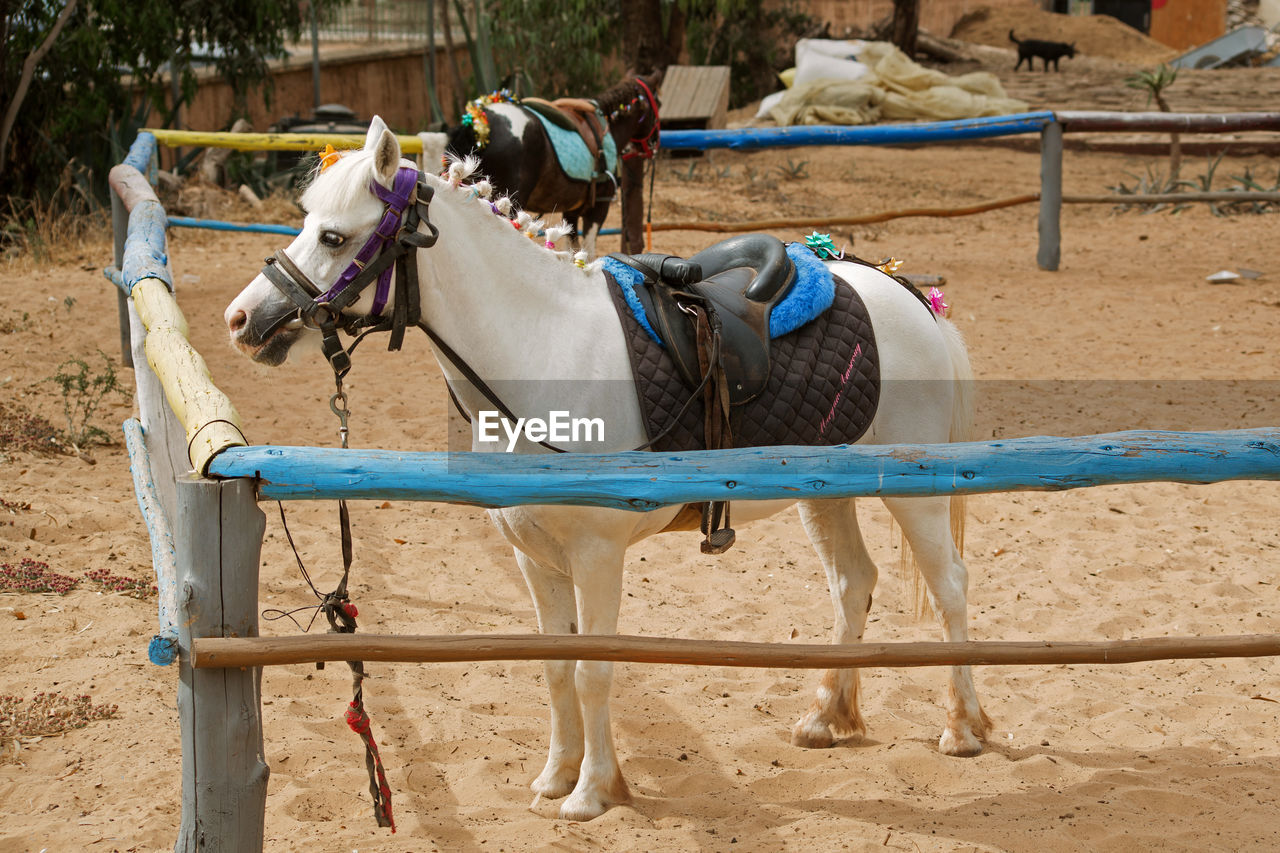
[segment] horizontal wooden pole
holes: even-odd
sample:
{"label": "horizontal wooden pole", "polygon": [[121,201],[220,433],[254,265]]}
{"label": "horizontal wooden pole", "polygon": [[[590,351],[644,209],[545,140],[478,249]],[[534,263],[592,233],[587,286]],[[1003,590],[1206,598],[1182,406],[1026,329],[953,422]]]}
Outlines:
{"label": "horizontal wooden pole", "polygon": [[[207,147],[230,148],[240,150],[260,150],[319,151],[327,145],[333,145],[335,149],[353,149],[362,147],[366,136],[358,134],[237,133],[170,130],[166,129],[146,129],[158,142],[173,147]],[[422,152],[422,141],[414,135],[399,135],[398,139],[403,154],[417,154]]]}
{"label": "horizontal wooden pole", "polygon": [[909,667],[951,665],[1035,665],[1132,663],[1153,660],[1266,656],[1280,655],[1280,635],[1193,637],[1166,637],[1090,642],[1025,641],[868,643],[846,645],[780,644],[611,635],[415,635],[324,634],[303,636],[236,638],[192,638],[191,665],[196,668],[250,667],[350,660],[416,663],[468,662],[502,660],[597,660],[705,666],[795,668]]}
{"label": "horizontal wooden pole", "polygon": [[120,197],[127,211],[132,211],[140,202],[149,201],[158,203],[158,199],[149,179],[138,169],[125,163],[121,163],[112,168],[108,174],[109,185]]}
{"label": "horizontal wooden pole", "polygon": [[916,496],[1069,489],[1101,485],[1163,481],[1205,484],[1237,479],[1280,480],[1280,428],[1210,432],[1135,431],[1068,438],[1038,437],[955,444],[755,448],[678,453],[629,452],[606,454],[409,453],[378,450],[264,446],[227,448],[209,461],[209,476],[257,478],[259,499],[279,500],[388,499],[423,500],[493,507],[523,505],[593,505],[643,511],[663,506],[710,500],[790,500],[867,496]]}
{"label": "horizontal wooden pole", "polygon": [[1208,113],[1169,113],[1156,111],[1138,112],[1108,111],[1059,111],[1054,115],[1067,132],[1164,132],[1213,133],[1259,131],[1280,131],[1280,112]]}
{"label": "horizontal wooden pole", "polygon": [[184,428],[188,446],[188,455],[194,470],[202,475],[209,460],[215,454],[233,445],[244,446],[240,417],[229,398],[213,384],[206,362],[189,342],[186,320],[172,295],[162,282],[146,277],[132,289],[132,300],[147,331],[145,350],[148,363],[159,380],[170,407]]}
{"label": "horizontal wooden pole", "polygon": [[1029,113],[931,122],[906,122],[859,126],[837,125],[810,125],[732,129],[686,130],[663,130],[661,138],[661,147],[672,150],[704,150],[716,148],[751,150],[769,147],[788,147],[826,145],[874,145],[944,143],[967,139],[983,138],[1039,132],[1046,123],[1055,120],[1052,112],[1041,111]]}
{"label": "horizontal wooden pole", "polygon": [[697,220],[657,223],[652,224],[651,231],[696,231],[730,233],[798,227],[813,227],[826,228],[834,226],[864,225],[911,217],[954,217],[970,215],[1038,201],[1039,193],[1034,193],[963,207],[939,208],[911,208],[854,216],[818,217],[807,218],[797,217],[729,222]]}
{"label": "horizontal wooden pole", "polygon": [[1063,196],[1063,203],[1104,204],[1115,204],[1120,205],[1201,202],[1220,202],[1237,203],[1260,202],[1280,202],[1280,192],[1262,191],[1221,191],[1213,192],[1156,193],[1152,194],[1123,194],[1115,193],[1092,195]]}

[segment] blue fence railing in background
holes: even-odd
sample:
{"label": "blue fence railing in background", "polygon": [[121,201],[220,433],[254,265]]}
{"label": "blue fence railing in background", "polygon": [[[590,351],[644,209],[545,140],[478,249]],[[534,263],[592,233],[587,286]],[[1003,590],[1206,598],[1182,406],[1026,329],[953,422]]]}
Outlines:
{"label": "blue fence railing in background", "polygon": [[167,220],[169,227],[184,227],[237,232],[268,233],[295,236],[300,233],[300,229],[293,226],[265,223],[235,223],[217,220],[202,219],[179,216],[169,216]]}
{"label": "blue fence railing in background", "polygon": [[663,130],[661,137],[661,147],[670,150],[704,150],[718,148],[737,150],[752,150],[760,148],[829,145],[882,145],[935,143],[1041,132],[1045,126],[1056,119],[1050,110],[1030,113],[946,121],[857,126],[839,126],[825,125],[702,130]]}

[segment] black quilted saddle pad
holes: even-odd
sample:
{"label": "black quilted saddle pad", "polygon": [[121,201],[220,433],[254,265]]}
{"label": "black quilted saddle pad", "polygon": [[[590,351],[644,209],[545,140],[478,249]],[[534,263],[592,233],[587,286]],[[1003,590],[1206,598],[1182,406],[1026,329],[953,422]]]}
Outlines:
{"label": "black quilted saddle pad", "polygon": [[[837,277],[833,306],[812,322],[772,342],[770,373],[765,391],[756,399],[732,409],[734,447],[790,445],[815,446],[854,443],[871,425],[879,401],[880,381],[877,347],[866,307],[853,288]],[[680,414],[693,392],[680,378],[674,363],[664,348],[652,339],[635,319],[613,277],[605,275],[627,341],[638,398],[648,438],[662,434],[678,416],[680,422],[653,445],[652,450],[666,452],[705,449],[703,405],[699,398]]]}

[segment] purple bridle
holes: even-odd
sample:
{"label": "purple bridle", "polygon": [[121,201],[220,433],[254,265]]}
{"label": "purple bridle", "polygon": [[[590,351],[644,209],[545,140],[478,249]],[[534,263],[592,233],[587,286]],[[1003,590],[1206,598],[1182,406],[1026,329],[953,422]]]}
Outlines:
{"label": "purple bridle", "polygon": [[[364,269],[396,239],[406,207],[414,198],[419,176],[416,169],[402,167],[397,172],[391,189],[386,189],[376,181],[371,181],[371,191],[387,205],[382,219],[350,265],[341,273],[331,288],[316,298],[320,302],[331,302],[346,290]],[[390,291],[392,266],[388,265],[378,276],[370,317],[378,318],[385,307]]]}
{"label": "purple bridle", "polygon": [[[410,167],[400,167],[389,190],[373,180],[370,189],[387,206],[377,226],[353,261],[324,293],[281,249],[268,258],[262,272],[298,309],[279,318],[265,332],[266,337],[295,317],[323,333],[323,351],[336,370],[345,373],[351,364],[337,337],[338,328],[354,335],[372,331],[391,330],[390,350],[400,349],[405,327],[419,323],[416,260],[416,249],[434,246],[439,232],[428,218],[428,207],[434,191],[420,172]],[[376,279],[373,307],[367,317],[345,318],[342,313],[359,298],[360,293]],[[396,272],[397,299],[390,318],[381,317],[390,293],[393,268]],[[425,225],[429,233],[419,232],[420,225]]]}

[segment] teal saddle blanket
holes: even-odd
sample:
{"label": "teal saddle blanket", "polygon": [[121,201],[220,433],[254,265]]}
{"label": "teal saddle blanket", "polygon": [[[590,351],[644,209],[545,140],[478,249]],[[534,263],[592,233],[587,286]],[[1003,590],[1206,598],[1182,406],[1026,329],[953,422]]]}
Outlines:
{"label": "teal saddle blanket", "polygon": [[[595,160],[583,139],[577,132],[566,129],[552,122],[536,110],[525,108],[541,122],[556,154],[559,163],[566,176],[573,180],[590,181],[602,178],[603,174],[597,172]],[[603,134],[602,147],[604,152],[606,169],[610,174],[616,171],[618,155],[616,143],[607,131]],[[596,111],[602,127],[606,127],[604,116]]]}

